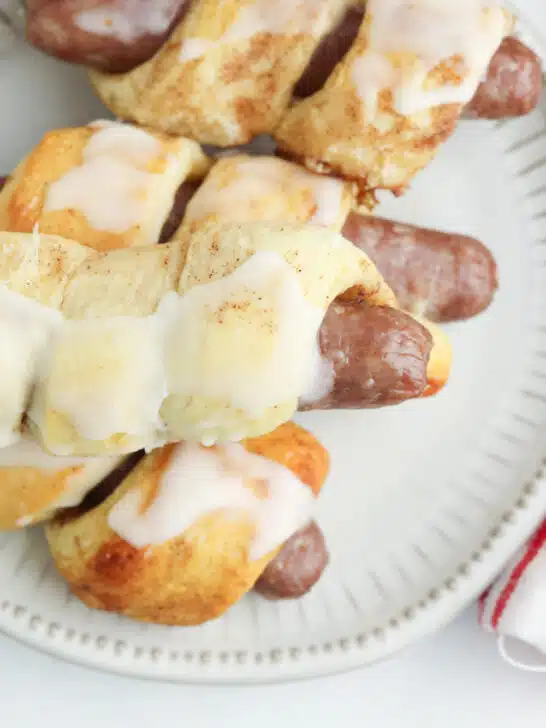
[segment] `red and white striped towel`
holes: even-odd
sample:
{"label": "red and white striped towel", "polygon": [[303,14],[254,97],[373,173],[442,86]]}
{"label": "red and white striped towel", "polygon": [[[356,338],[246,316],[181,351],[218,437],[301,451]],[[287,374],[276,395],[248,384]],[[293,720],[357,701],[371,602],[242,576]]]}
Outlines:
{"label": "red and white striped towel", "polygon": [[508,565],[502,574],[483,596],[480,602],[480,622],[485,629],[496,634],[501,655],[509,662],[519,668],[535,671],[546,671],[546,520],[533,537]]}

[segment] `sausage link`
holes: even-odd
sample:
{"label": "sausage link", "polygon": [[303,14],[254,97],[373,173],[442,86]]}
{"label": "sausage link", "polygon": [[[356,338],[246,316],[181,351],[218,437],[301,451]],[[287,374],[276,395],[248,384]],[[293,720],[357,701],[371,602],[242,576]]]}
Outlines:
{"label": "sausage link", "polygon": [[63,509],[57,514],[56,519],[66,523],[92,510],[98,506],[111,496],[136,467],[141,460],[145,457],[145,451],[139,451],[131,454],[124,460],[111,472],[89,492],[80,504]]}
{"label": "sausage link", "polygon": [[364,8],[355,5],[348,8],[337,26],[328,34],[324,38],[315,51],[304,73],[296,85],[294,92],[296,97],[305,98],[314,94],[322,88],[336,66],[343,58],[350,49],[357,36],[364,17]]}
{"label": "sausage link", "polygon": [[170,241],[182,222],[188,204],[200,186],[202,181],[185,181],[179,188],[176,194],[174,202],[168,217],[165,222],[159,238],[159,244],[165,243]]}
{"label": "sausage link", "polygon": [[496,263],[491,253],[481,242],[470,237],[431,230],[394,222],[373,216],[363,216],[351,212],[342,231],[344,236],[369,255],[397,296],[400,306],[411,313],[422,316],[436,322],[443,322],[467,319],[479,314],[489,306],[498,287]]}
{"label": "sausage link", "polygon": [[359,409],[391,405],[422,396],[428,387],[427,367],[434,340],[424,326],[402,311],[386,307],[373,307],[364,303],[342,302],[336,301],[329,307],[319,334],[320,346],[323,358],[331,365],[333,376],[330,391],[317,401],[300,401],[300,410]]}
{"label": "sausage link", "polygon": [[188,10],[191,0],[28,0],[26,33],[28,41],[37,48],[59,59],[113,73],[128,71],[152,57],[165,41],[176,24]]}
{"label": "sausage link", "polygon": [[465,117],[483,119],[500,119],[525,115],[536,108],[541,98],[543,85],[543,75],[540,59],[532,50],[515,38],[509,37],[504,40],[490,63],[486,80],[481,83],[473,99],[465,109]]}
{"label": "sausage link", "polygon": [[324,536],[317,523],[313,521],[309,525],[297,532],[285,542],[284,546],[274,559],[268,565],[255,585],[255,590],[263,596],[272,600],[299,598],[308,592],[317,583],[329,562],[329,555]]}

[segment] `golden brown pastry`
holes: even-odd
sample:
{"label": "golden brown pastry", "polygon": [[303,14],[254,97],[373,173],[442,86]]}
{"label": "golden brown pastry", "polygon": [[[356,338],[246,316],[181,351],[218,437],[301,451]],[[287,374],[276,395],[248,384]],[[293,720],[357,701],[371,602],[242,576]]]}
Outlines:
{"label": "golden brown pastry", "polygon": [[[50,133],[16,170],[0,200],[0,227],[28,229],[47,228],[60,233],[78,235],[88,245],[100,249],[141,243],[153,235],[151,223],[155,216],[168,213],[169,201],[182,176],[206,172],[209,163],[194,142],[179,141],[112,123],[100,123],[77,129],[65,129]],[[77,505],[97,483],[117,470],[123,460],[118,457],[83,458],[54,456],[47,453],[26,433],[20,434],[22,412],[28,400],[30,381],[36,374],[41,348],[56,323],[55,310],[33,306],[31,299],[23,299],[10,316],[2,315],[0,323],[0,338],[4,352],[2,359],[2,412],[0,419],[0,529],[15,529],[46,520],[63,508]],[[68,275],[87,257],[87,250],[72,248],[72,257],[61,240],[52,241],[50,262],[40,266],[41,237],[37,233],[25,238],[25,245],[9,247],[0,266],[18,265],[20,274],[19,284],[26,294],[33,290],[44,304],[59,307]],[[142,194],[138,215],[139,223],[128,232],[111,233],[93,225],[103,216],[124,215],[117,206],[136,203],[127,197]],[[78,200],[91,215],[87,218],[80,209],[46,210],[52,200]],[[153,152],[158,157],[148,164],[150,172],[144,172],[146,157]],[[0,294],[4,307],[9,305],[3,289]],[[116,172],[117,180],[109,179]]]}
{"label": "golden brown pastry", "polygon": [[121,459],[116,457],[90,458],[66,458],[50,455],[44,452],[37,443],[29,438],[25,437],[16,443],[0,449],[0,531],[21,528],[41,522],[51,517],[61,509],[77,505],[91,489],[120,464]]}
{"label": "golden brown pastry", "polygon": [[292,423],[287,423],[269,435],[237,445],[213,448],[182,444],[157,449],[145,458],[114,493],[98,506],[85,513],[71,512],[47,525],[48,542],[58,570],[68,582],[72,591],[89,607],[117,612],[136,619],[171,625],[195,625],[220,616],[249,591],[284,542],[309,520],[313,498],[320,492],[329,468],[328,453],[311,434]]}
{"label": "golden brown pastry", "polygon": [[200,187],[188,203],[182,225],[175,238],[186,230],[198,230],[204,223],[235,222],[247,222],[255,220],[318,224],[340,230],[346,219],[353,201],[350,185],[339,180],[324,177],[307,171],[299,166],[272,156],[252,156],[241,154],[223,158],[217,161]]}
{"label": "golden brown pastry", "polygon": [[125,74],[91,73],[91,80],[99,96],[117,117],[217,146],[233,146],[246,143],[257,135],[273,131],[290,102],[292,90],[321,40],[336,23],[347,5],[347,0],[276,0],[222,0],[194,0],[187,14],[158,53],[146,63]]}
{"label": "golden brown pastry", "polygon": [[236,440],[269,432],[292,417],[301,396],[323,380],[322,361],[317,348],[318,332],[329,304],[341,293],[377,305],[395,305],[395,298],[367,256],[337,233],[324,227],[266,223],[210,225],[169,245],[99,254],[78,244],[51,236],[0,233],[0,332],[11,352],[9,366],[0,378],[0,400],[6,404],[0,415],[0,435],[16,432],[26,409],[31,429],[49,452],[64,455],[122,454],[168,442]]}
{"label": "golden brown pastry", "polygon": [[378,188],[384,188],[399,192],[406,187],[414,175],[431,161],[441,144],[452,132],[464,106],[472,97],[494,53],[513,25],[512,16],[493,2],[480,4],[474,0],[451,2],[392,0],[368,0],[366,15],[358,36],[350,51],[337,66],[323,88],[312,96],[296,104],[287,112],[275,134],[282,153],[321,173],[330,173],[357,182],[363,195]]}
{"label": "golden brown pastry", "polygon": [[47,133],[38,145],[17,167],[0,193],[0,230],[31,233],[37,225],[40,232],[72,239],[100,251],[157,243],[164,223],[169,214],[178,188],[184,181],[204,177],[211,163],[197,143],[114,122],[98,121],[84,127],[61,129]]}
{"label": "golden brown pastry", "polygon": [[451,343],[445,331],[436,324],[422,317],[414,315],[413,317],[423,326],[428,330],[433,339],[433,346],[428,363],[427,372],[428,387],[425,391],[424,396],[433,396],[443,389],[449,379],[451,372],[453,357],[453,353]]}

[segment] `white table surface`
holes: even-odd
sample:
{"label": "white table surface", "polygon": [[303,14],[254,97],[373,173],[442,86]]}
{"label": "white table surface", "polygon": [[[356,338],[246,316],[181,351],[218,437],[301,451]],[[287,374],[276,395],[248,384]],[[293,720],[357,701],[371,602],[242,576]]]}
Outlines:
{"label": "white table surface", "polygon": [[[546,675],[519,672],[503,663],[497,654],[494,639],[478,629],[475,606],[445,630],[379,665],[334,677],[290,684],[247,688],[186,686],[133,680],[85,669],[36,652],[0,635],[0,722],[8,728],[33,728],[50,721],[58,728],[111,728],[142,728],[158,724],[171,725],[178,723],[196,728],[227,726],[268,728],[283,722],[288,726],[365,726],[369,728],[436,728],[526,728],[546,719]],[[541,0],[517,0],[516,5],[546,33],[546,4]]]}
{"label": "white table surface", "polygon": [[259,687],[200,687],[139,681],[96,672],[61,662],[0,637],[0,721],[9,728],[34,728],[49,720],[58,728],[103,728],[141,728],[158,725],[180,725],[202,728],[221,726],[243,728],[278,728],[281,721],[289,728],[364,726],[370,728],[514,728],[544,724],[546,713],[546,675],[519,672],[504,664],[497,655],[493,638],[481,632],[476,623],[476,611],[474,607],[440,634],[379,665],[338,676],[290,684]]}

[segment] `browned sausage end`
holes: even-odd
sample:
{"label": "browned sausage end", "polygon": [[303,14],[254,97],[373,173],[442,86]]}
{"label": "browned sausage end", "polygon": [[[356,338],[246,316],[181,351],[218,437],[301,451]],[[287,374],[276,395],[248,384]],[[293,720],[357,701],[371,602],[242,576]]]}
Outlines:
{"label": "browned sausage end", "polygon": [[428,386],[427,367],[433,343],[432,338],[426,328],[403,311],[387,307],[373,306],[364,303],[335,301],[328,309],[319,335],[322,355],[331,365],[333,373],[333,383],[330,391],[318,401],[300,403],[300,410],[360,409],[388,406],[422,396]]}
{"label": "browned sausage end", "polygon": [[395,293],[401,308],[435,322],[444,322],[468,319],[484,311],[491,303],[498,287],[497,266],[492,253],[479,241],[472,237],[422,228],[377,217],[360,215],[353,213],[348,217],[342,234],[370,257]]}
{"label": "browned sausage end", "polygon": [[298,598],[308,593],[321,577],[329,562],[329,555],[324,536],[317,523],[313,521],[309,525],[295,533],[284,545],[282,549],[266,568],[255,585],[255,590],[263,596],[271,600],[292,599]]}
{"label": "browned sausage end", "polygon": [[469,118],[492,119],[501,119],[522,116],[534,110],[540,102],[544,82],[541,62],[537,54],[516,38],[510,37],[504,40],[490,63],[486,79],[481,83],[473,99],[465,109],[465,116]]}

